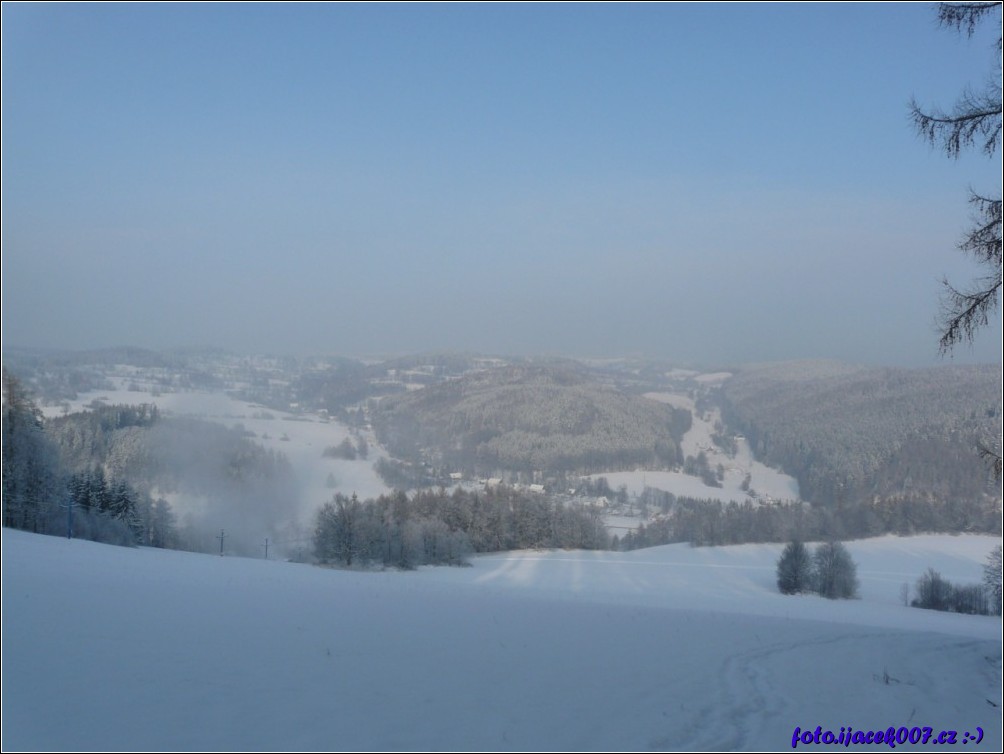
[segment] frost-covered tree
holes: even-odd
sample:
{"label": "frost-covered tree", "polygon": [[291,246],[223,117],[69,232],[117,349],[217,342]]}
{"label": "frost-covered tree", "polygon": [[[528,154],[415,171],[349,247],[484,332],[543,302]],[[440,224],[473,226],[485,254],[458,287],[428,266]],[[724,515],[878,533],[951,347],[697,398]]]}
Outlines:
{"label": "frost-covered tree", "polygon": [[150,503],[147,519],[147,533],[146,538],[148,546],[162,548],[177,548],[178,538],[174,514],[166,500],[159,498]]}
{"label": "frost-covered tree", "polygon": [[831,599],[856,597],[858,584],[856,573],[856,566],[845,546],[839,542],[828,542],[817,547],[813,559],[813,575],[816,591],[821,595]]}
{"label": "frost-covered tree", "polygon": [[351,567],[359,554],[363,544],[361,533],[362,507],[354,492],[352,497],[348,498],[341,494],[336,494],[332,502],[326,503],[318,513],[314,539],[315,555],[323,562],[337,562]]}
{"label": "frost-covered tree", "polygon": [[795,540],[785,546],[777,564],[777,581],[780,592],[784,594],[793,594],[807,591],[811,588],[812,576],[812,560],[806,547],[801,541]]}
{"label": "frost-covered tree", "polygon": [[[854,528],[833,537],[867,536],[889,531],[904,532],[966,530],[948,516],[948,503],[982,510],[980,523],[969,521],[969,532],[999,526],[999,514],[985,503],[995,493],[984,464],[972,449],[988,432],[1000,436],[1000,367],[991,365],[938,367],[929,369],[872,369],[842,365],[808,364],[798,370],[769,366],[745,369],[727,382],[723,390],[729,422],[745,435],[758,458],[782,468],[798,479],[801,498],[823,508],[844,508],[843,523],[852,524],[850,510],[863,507],[861,524],[869,514],[882,514],[865,528]],[[882,511],[876,504],[894,503],[901,511],[914,504],[936,503],[924,520],[899,518],[894,510]]]}
{"label": "frost-covered tree", "polygon": [[4,367],[2,371],[2,477],[3,525],[38,532],[45,531],[47,515],[58,503],[60,468],[57,450],[43,429],[42,414],[20,381]]}
{"label": "frost-covered tree", "polygon": [[952,593],[952,584],[946,580],[936,571],[932,568],[928,568],[924,575],[919,578],[915,589],[917,596],[913,603],[917,607],[936,610],[949,610]]}
{"label": "frost-covered tree", "polygon": [[1004,587],[1002,583],[1004,579],[1004,552],[999,544],[989,555],[984,566],[984,583],[989,593],[993,612],[999,617],[1002,613],[1002,595],[1004,595]]}
{"label": "frost-covered tree", "polygon": [[322,452],[323,457],[350,460],[355,460],[357,456],[357,451],[350,438],[346,437],[339,445],[326,447]]}
{"label": "frost-covered tree", "polygon": [[124,480],[115,480],[109,488],[107,514],[112,518],[123,522],[135,536],[138,541],[142,541],[144,527],[140,518],[137,502],[138,494]]}

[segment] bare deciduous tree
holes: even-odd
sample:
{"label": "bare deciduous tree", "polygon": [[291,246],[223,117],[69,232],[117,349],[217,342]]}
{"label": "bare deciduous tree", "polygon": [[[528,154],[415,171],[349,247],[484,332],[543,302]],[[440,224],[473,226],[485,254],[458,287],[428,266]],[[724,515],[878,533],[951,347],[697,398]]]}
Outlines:
{"label": "bare deciduous tree", "polygon": [[[990,314],[997,310],[1002,280],[1001,196],[987,196],[970,189],[970,203],[973,209],[972,224],[959,243],[960,250],[974,257],[988,271],[961,290],[945,280],[940,345],[942,353],[948,353],[960,342],[973,340],[977,331],[988,324]],[[981,90],[966,89],[949,113],[937,108],[925,110],[913,99],[910,104],[911,116],[918,133],[933,145],[942,148],[950,158],[958,158],[963,151],[975,148],[993,159],[1000,145],[1002,118],[1001,74],[998,69],[995,76],[990,76]],[[972,3],[940,3],[938,17],[941,25],[971,36],[981,24],[998,15],[998,24],[1001,2],[976,2]],[[996,48],[998,62],[1002,51],[1002,38],[998,37]]]}
{"label": "bare deciduous tree", "polygon": [[[969,201],[973,211],[972,224],[957,246],[987,270],[964,288],[957,288],[945,278],[942,303],[940,349],[943,354],[950,353],[957,344],[965,341],[972,342],[977,332],[988,324],[990,315],[998,309],[1002,278],[1002,201],[1000,196],[987,196],[970,189]],[[924,111],[915,100],[911,101],[911,115],[917,131],[933,145],[942,147],[950,158],[958,158],[964,149],[976,148],[992,159],[1000,146],[1002,122],[1001,56],[1002,52],[1002,36],[998,36],[996,47],[998,70],[988,78],[980,92],[967,88],[949,113],[938,109]],[[940,3],[938,14],[940,24],[971,37],[980,25],[996,16],[999,29],[1001,2],[971,2],[967,3]],[[980,455],[992,470],[995,479],[1000,482],[1004,468],[999,443],[995,439],[996,449],[984,443],[979,446]]]}
{"label": "bare deciduous tree", "polygon": [[841,542],[828,542],[817,546],[813,559],[815,583],[816,590],[820,595],[832,599],[845,598],[853,598],[857,596],[858,584],[856,573],[856,565],[853,561],[849,552]]}

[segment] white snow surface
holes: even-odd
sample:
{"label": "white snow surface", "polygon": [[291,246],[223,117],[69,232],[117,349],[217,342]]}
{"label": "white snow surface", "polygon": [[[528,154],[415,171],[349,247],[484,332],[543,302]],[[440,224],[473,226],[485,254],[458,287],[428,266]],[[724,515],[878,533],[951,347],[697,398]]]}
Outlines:
{"label": "white snow surface", "polygon": [[985,735],[970,751],[1001,749],[1001,621],[995,618],[939,613],[904,607],[900,590],[932,566],[957,583],[978,582],[986,556],[1000,540],[981,536],[890,537],[846,543],[858,565],[862,598],[845,602],[777,594],[774,581],[781,544],[704,548],[674,545],[630,552],[522,552],[476,557],[471,568],[425,568],[412,572],[344,571],[290,563],[109,546],[3,530],[2,750],[790,750],[794,729],[930,727]]}

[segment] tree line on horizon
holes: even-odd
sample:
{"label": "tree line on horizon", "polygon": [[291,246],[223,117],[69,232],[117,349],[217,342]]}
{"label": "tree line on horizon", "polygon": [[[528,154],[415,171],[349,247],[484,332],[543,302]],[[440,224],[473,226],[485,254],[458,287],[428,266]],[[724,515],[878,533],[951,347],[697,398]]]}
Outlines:
{"label": "tree line on horizon", "polygon": [[688,542],[696,546],[709,546],[788,541],[792,539],[816,541],[866,538],[892,533],[904,536],[925,533],[983,533],[1000,535],[1002,531],[999,503],[991,499],[934,501],[925,496],[850,506],[844,509],[810,505],[801,501],[770,504],[756,504],[749,501],[724,503],[718,500],[681,497],[648,488],[639,496],[639,505],[650,517],[635,529],[613,540],[614,549],[629,550],[674,543]]}
{"label": "tree line on horizon", "polygon": [[401,491],[364,501],[338,493],[318,511],[315,518],[314,551],[318,561],[347,567],[376,566],[411,568],[421,565],[462,565],[469,554],[529,549],[608,549],[610,541],[598,510],[590,506],[562,504],[546,496],[500,485],[480,492],[461,488],[417,491],[410,496]]}

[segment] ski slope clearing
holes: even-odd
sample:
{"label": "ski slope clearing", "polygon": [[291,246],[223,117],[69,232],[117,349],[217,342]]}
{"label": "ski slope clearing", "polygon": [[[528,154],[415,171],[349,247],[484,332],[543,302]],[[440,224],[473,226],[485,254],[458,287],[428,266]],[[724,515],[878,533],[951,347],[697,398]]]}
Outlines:
{"label": "ski slope clearing", "polygon": [[930,566],[956,582],[978,582],[986,555],[997,541],[989,537],[885,538],[847,544],[860,568],[861,600],[834,602],[811,596],[785,597],[775,593],[774,568],[780,544],[698,549],[675,545],[631,552],[528,552],[476,557],[471,568],[428,568],[413,572],[351,572],[290,563],[116,547],[3,530],[3,750],[790,750],[793,729],[917,727],[985,733],[976,751],[999,751],[1001,740],[1001,622],[993,618],[936,613],[903,607],[899,590]]}
{"label": "ski slope clearing", "polygon": [[[645,397],[691,411],[693,424],[682,440],[681,447],[685,456],[697,456],[703,452],[713,468],[721,464],[725,472],[721,487],[708,487],[699,478],[676,472],[616,472],[603,475],[614,488],[626,485],[630,494],[640,494],[646,486],[672,493],[679,497],[716,500],[723,503],[757,501],[791,501],[799,499],[798,480],[756,460],[746,438],[737,438],[735,455],[728,455],[713,442],[714,425],[721,420],[720,409],[714,408],[704,414],[698,410],[693,398],[673,393],[646,393]],[[729,372],[703,376],[711,378],[705,382],[724,381],[730,377]],[[753,494],[743,488],[744,480]]]}

